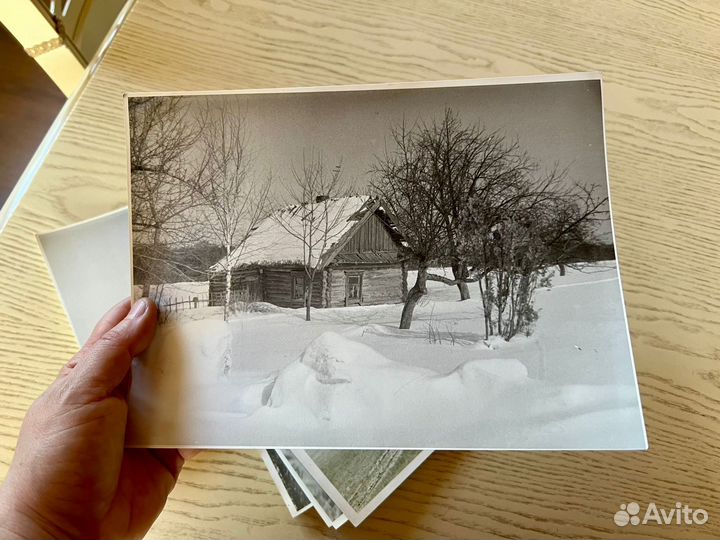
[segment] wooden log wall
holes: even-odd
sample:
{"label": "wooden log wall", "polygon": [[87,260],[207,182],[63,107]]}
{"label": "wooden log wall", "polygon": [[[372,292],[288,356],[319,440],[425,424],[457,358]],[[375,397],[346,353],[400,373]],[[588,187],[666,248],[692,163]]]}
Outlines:
{"label": "wooden log wall", "polygon": [[357,230],[340,251],[342,253],[384,252],[397,252],[397,245],[388,232],[385,226],[377,216],[373,215]]}
{"label": "wooden log wall", "polygon": [[[265,268],[263,272],[263,293],[264,301],[283,307],[289,307],[296,308],[304,306],[304,298],[292,299],[292,277],[294,273],[303,274],[304,270],[301,268],[295,269]],[[322,285],[322,272],[318,271],[313,282],[313,288],[312,307],[322,307],[322,300],[323,296]]]}
{"label": "wooden log wall", "polygon": [[[209,286],[210,306],[224,305],[224,296],[226,281],[226,272],[217,272],[210,275]],[[241,289],[243,281],[247,278],[255,277],[259,280],[258,285],[258,290],[261,291],[262,274],[258,268],[246,268],[244,269],[232,269],[231,288],[235,292]]]}
{"label": "wooden log wall", "polygon": [[363,268],[353,267],[333,268],[330,280],[330,307],[340,307],[345,306],[345,278],[347,272],[362,272],[362,305],[392,304],[402,302],[403,296],[403,274],[400,265],[389,267],[377,267]]}
{"label": "wooden log wall", "polygon": [[[407,286],[404,282],[405,277],[401,264],[391,266],[354,266],[332,267],[317,272],[313,284],[312,306],[317,308],[326,307],[345,307],[345,280],[346,272],[361,272],[363,276],[362,281],[362,305],[372,305],[402,302]],[[301,308],[304,304],[304,299],[292,299],[292,275],[303,274],[304,270],[300,268],[235,269],[232,273],[232,291],[241,290],[245,278],[254,277],[258,279],[257,289],[260,293],[260,300],[282,307]],[[209,290],[211,306],[224,304],[225,273],[211,273]]]}

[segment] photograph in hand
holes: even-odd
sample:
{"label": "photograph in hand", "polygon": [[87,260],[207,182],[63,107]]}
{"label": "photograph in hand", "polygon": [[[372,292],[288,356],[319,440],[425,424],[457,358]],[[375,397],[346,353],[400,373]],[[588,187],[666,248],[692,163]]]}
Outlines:
{"label": "photograph in hand", "polygon": [[606,166],[601,79],[595,73],[506,79],[185,94],[135,94],[127,96],[133,298],[151,297],[160,309],[160,325],[151,349],[134,365],[129,434],[132,445],[313,449],[643,449],[646,442],[613,236]]}

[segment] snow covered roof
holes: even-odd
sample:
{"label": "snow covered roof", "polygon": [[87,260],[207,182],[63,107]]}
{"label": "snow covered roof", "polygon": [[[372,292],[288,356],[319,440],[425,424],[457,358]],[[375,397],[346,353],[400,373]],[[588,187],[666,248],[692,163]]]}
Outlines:
{"label": "snow covered roof", "polygon": [[[279,210],[261,221],[244,244],[236,248],[230,255],[230,268],[254,264],[304,264],[303,227],[309,226],[307,221],[302,220],[307,213],[308,205],[297,205]],[[336,225],[331,228],[325,243],[321,231],[316,229],[313,242],[313,258],[317,260],[327,254],[340,239],[354,227],[367,213],[376,209],[377,203],[368,196],[350,196],[316,203],[315,207],[319,213],[327,211],[328,218],[327,222]],[[210,271],[221,271],[227,267],[225,259],[212,266]]]}

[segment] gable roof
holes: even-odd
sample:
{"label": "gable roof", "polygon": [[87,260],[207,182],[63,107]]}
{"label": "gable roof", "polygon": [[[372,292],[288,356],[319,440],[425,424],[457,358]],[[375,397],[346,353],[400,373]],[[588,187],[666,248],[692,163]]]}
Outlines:
{"label": "gable roof", "polygon": [[[231,268],[247,265],[304,264],[303,241],[290,232],[302,233],[303,227],[303,205],[296,205],[276,211],[261,221],[245,242],[231,253],[229,259]],[[330,223],[337,223],[327,240],[323,253],[314,253],[313,258],[321,260],[321,267],[329,263],[338,251],[347,241],[358,227],[373,215],[380,205],[378,201],[368,196],[353,196],[327,200],[327,210]],[[210,271],[222,271],[227,266],[224,259],[211,267]],[[322,240],[316,244],[315,251],[322,249]]]}

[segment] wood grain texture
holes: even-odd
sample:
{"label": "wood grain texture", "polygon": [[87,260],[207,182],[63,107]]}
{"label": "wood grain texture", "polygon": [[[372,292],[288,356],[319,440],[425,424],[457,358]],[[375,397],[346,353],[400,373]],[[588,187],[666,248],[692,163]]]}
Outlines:
{"label": "wood grain texture", "polygon": [[[190,464],[149,537],[357,538],[568,537],[716,538],[720,536],[720,428],[720,301],[718,243],[720,232],[720,4],[712,0],[658,2],[651,0],[592,2],[549,0],[465,2],[307,1],[139,0],[66,124],[24,200],[0,238],[0,315],[2,322],[0,348],[0,477],[7,471],[23,413],[76,347],[33,235],[126,205],[127,201],[122,92],[148,90],[203,90],[462,78],[598,70],[604,73],[608,152],[612,198],[624,288],[651,449],[643,453],[437,453],[357,530],[348,525],[339,531],[328,530],[311,513],[291,520],[257,452],[208,452]],[[620,503],[634,501],[669,506],[679,501],[708,510],[711,519],[703,527],[650,525],[618,529],[611,520]]]}

